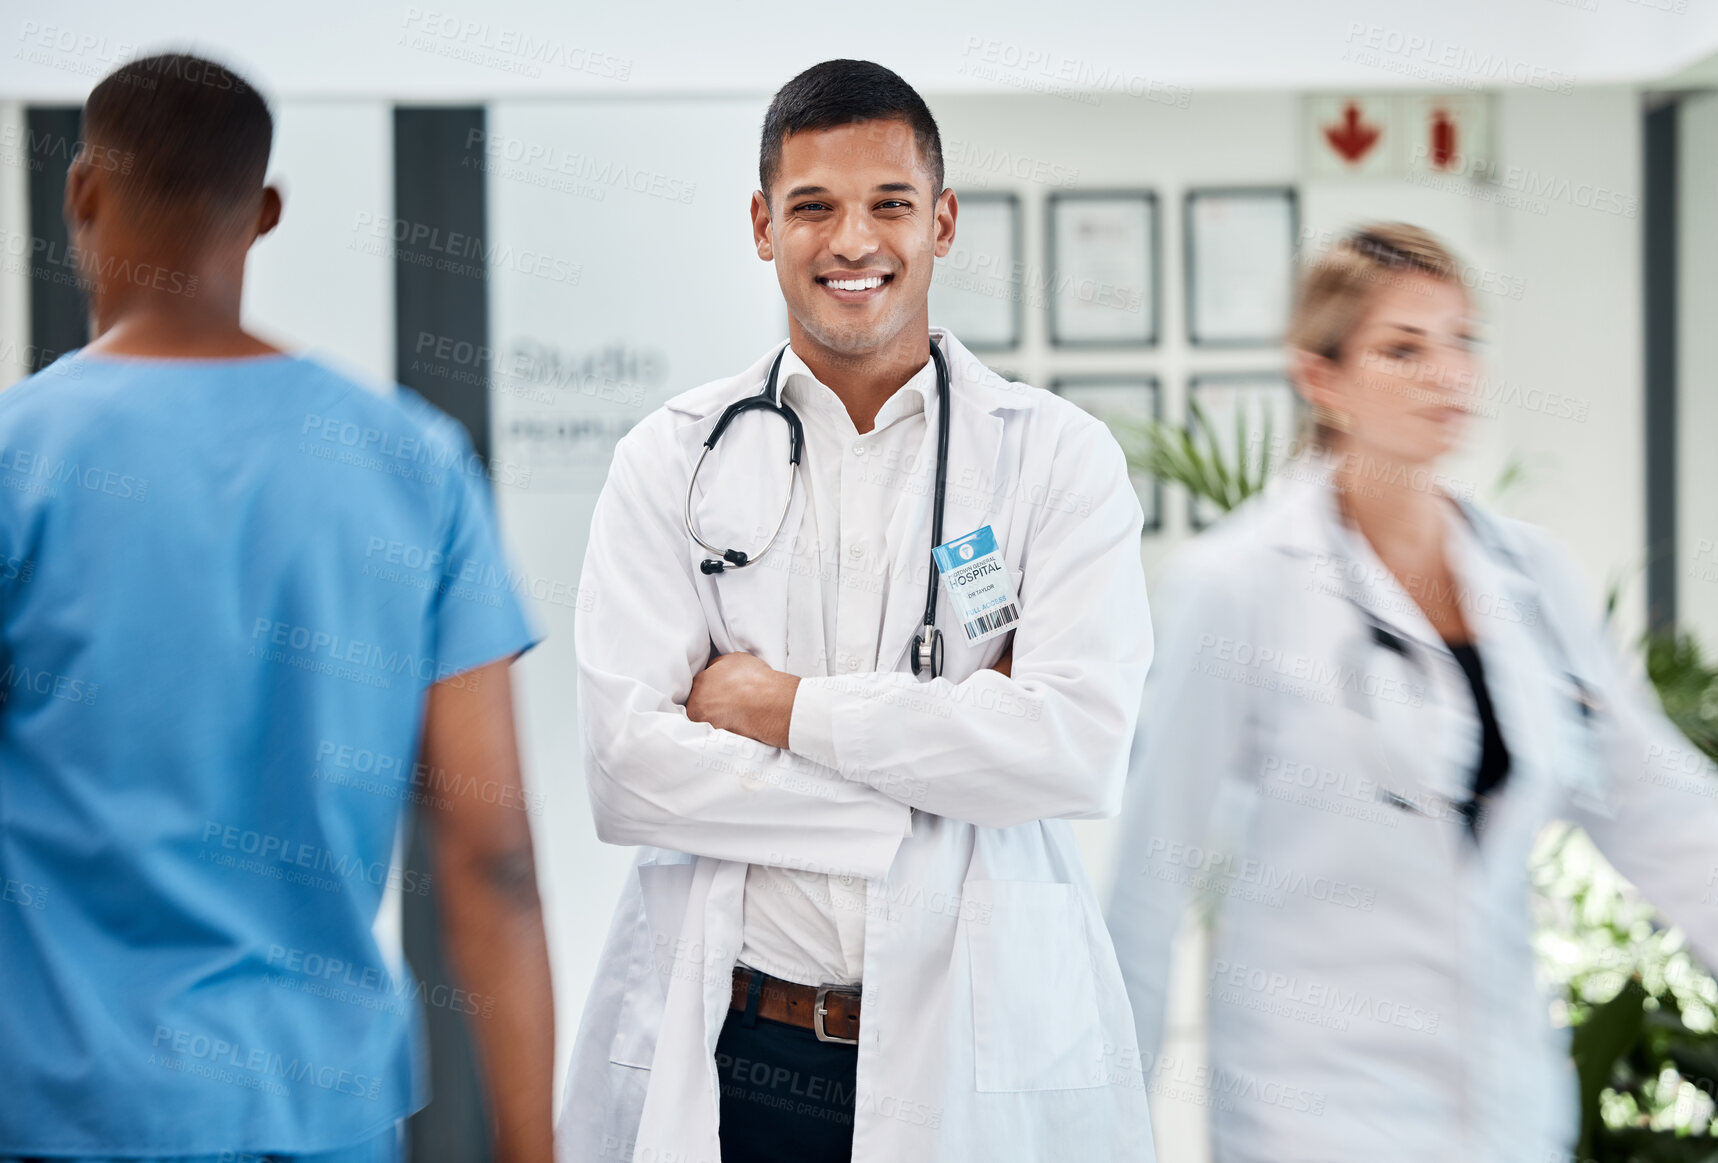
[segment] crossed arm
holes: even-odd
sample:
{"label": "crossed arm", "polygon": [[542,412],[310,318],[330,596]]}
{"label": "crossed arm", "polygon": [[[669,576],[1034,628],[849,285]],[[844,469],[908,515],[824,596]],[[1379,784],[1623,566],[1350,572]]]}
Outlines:
{"label": "crossed arm", "polygon": [[[1017,513],[1033,530],[1020,564],[1027,572],[1023,619],[1004,663],[956,682],[895,673],[797,678],[743,652],[710,659],[710,632],[679,515],[684,476],[662,471],[684,459],[666,424],[646,423],[622,441],[592,523],[578,628],[587,779],[599,836],[612,843],[651,845],[723,859],[879,877],[888,869],[913,808],[991,828],[1050,818],[1105,815],[1115,812],[1151,645],[1138,542],[1140,512],[1122,456],[1100,424],[1081,429],[1057,456],[1047,495],[1091,498],[1087,511]],[[825,727],[792,740],[797,709]]]}
{"label": "crossed arm", "polygon": [[[694,679],[684,706],[688,719],[752,739],[778,749],[788,749],[793,708],[800,678],[774,669],[754,655],[738,652],[716,657]],[[1006,677],[1012,674],[1012,642],[992,669]]]}

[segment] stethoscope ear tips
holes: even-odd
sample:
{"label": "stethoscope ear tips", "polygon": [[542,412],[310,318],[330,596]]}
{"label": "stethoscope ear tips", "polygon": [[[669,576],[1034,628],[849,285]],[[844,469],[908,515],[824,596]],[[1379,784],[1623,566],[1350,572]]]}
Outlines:
{"label": "stethoscope ear tips", "polygon": [[700,571],[707,575],[711,575],[723,573],[730,563],[734,568],[741,568],[747,565],[750,559],[744,552],[730,549],[722,555],[725,560],[713,558],[706,558],[700,564]]}

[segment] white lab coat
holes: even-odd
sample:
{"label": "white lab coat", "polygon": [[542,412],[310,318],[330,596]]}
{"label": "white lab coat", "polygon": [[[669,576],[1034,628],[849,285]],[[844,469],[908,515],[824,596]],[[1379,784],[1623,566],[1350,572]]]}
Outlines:
{"label": "white lab coat", "polygon": [[[681,521],[688,480],[705,436],[726,404],[760,390],[773,351],[741,374],[679,395],[621,440],[592,525],[577,632],[587,779],[599,837],[642,848],[619,904],[577,1038],[559,1134],[561,1160],[719,1161],[716,1041],[728,1011],[748,862],[864,877],[868,892],[854,1146],[857,1162],[1151,1159],[1148,1113],[1131,1017],[1112,947],[1066,820],[1116,813],[1152,639],[1139,552],[1141,514],[1120,450],[1101,423],[1050,393],[1001,380],[949,336],[933,331],[949,358],[952,405],[945,539],[990,523],[1016,580],[1023,614],[1013,639],[1012,678],[990,669],[1007,637],[967,646],[944,595],[939,602],[947,649],[944,677],[923,683],[909,672],[908,650],[923,612],[935,460],[934,416],[917,457],[878,468],[907,495],[889,531],[886,559],[894,565],[875,673],[848,675],[832,700],[838,770],[686,719],[682,702],[712,652],[748,651],[786,670],[788,571],[816,565],[792,545],[804,498],[796,488],[779,545],[753,567],[709,577]],[[698,477],[697,519],[707,541],[751,550],[773,528],[789,486],[786,429],[777,416],[752,411],[730,426]]]}
{"label": "white lab coat", "polygon": [[[1613,863],[1686,932],[1710,965],[1718,947],[1718,920],[1706,887],[1718,847],[1718,815],[1697,754],[1625,670],[1571,564],[1539,529],[1481,513],[1481,533],[1457,518],[1447,544],[1512,764],[1507,785],[1475,848],[1451,806],[1464,800],[1479,753],[1479,721],[1465,676],[1413,600],[1338,515],[1325,464],[1296,460],[1272,489],[1184,549],[1158,589],[1159,649],[1147,688],[1129,790],[1115,895],[1108,912],[1148,1062],[1160,1051],[1170,942],[1194,894],[1214,910],[1203,1002],[1208,1021],[1207,1107],[1220,1163],[1367,1160],[1546,1161],[1562,1158],[1577,1132],[1577,1097],[1565,1030],[1552,1029],[1548,999],[1535,979],[1527,856],[1540,827],[1556,816],[1576,819]],[[1567,666],[1596,689],[1604,705],[1590,733],[1579,724],[1559,673]],[[1375,642],[1359,605],[1408,643],[1417,664]]]}

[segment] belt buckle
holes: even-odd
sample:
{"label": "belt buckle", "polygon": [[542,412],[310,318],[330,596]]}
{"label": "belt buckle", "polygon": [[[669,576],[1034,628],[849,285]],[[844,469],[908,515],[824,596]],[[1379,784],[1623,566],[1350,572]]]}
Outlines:
{"label": "belt buckle", "polygon": [[859,1039],[840,1037],[828,1034],[825,1027],[826,1007],[826,997],[832,991],[845,993],[852,992],[826,985],[817,987],[814,1000],[813,1017],[813,1031],[819,1041],[835,1043],[857,1045]]}

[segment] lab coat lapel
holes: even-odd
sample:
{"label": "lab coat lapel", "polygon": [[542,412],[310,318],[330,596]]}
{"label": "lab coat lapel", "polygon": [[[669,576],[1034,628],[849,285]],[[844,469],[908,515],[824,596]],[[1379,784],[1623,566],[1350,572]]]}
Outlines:
{"label": "lab coat lapel", "polygon": [[[688,1158],[713,1161],[719,1158],[718,1080],[714,1060],[714,1047],[728,1011],[732,972],[739,945],[745,864],[699,858],[695,864],[687,894],[684,925],[677,938],[661,950],[651,948],[652,967],[666,978],[667,988],[652,1069],[653,1079],[643,1103],[633,1159]],[[686,1144],[697,1146],[694,1155],[684,1154]]]}
{"label": "lab coat lapel", "polygon": [[[1378,557],[1364,536],[1344,523],[1331,479],[1333,464],[1326,458],[1310,456],[1285,468],[1281,487],[1295,494],[1271,536],[1277,545],[1304,559],[1321,589],[1334,588],[1340,596],[1335,615],[1353,621],[1341,639],[1355,644],[1336,659],[1341,696],[1364,708],[1371,733],[1387,762],[1378,779],[1398,794],[1431,794],[1451,802],[1465,801],[1478,739],[1478,724],[1460,667],[1417,603]],[[1374,642],[1367,615],[1406,643],[1406,653],[1395,653]],[[1458,585],[1466,581],[1457,570]]]}
{"label": "lab coat lapel", "polygon": [[[950,444],[942,535],[945,542],[970,532],[991,519],[985,505],[998,480],[997,460],[1005,422],[993,409],[989,393],[980,384],[987,371],[949,335],[933,329],[932,338],[941,342],[949,362]],[[936,483],[937,418],[934,412],[927,412],[926,432],[914,474],[902,480],[903,497],[886,536],[886,559],[882,566],[889,571],[889,593],[880,635],[876,670],[886,672],[910,667],[909,651],[922,623],[931,563],[931,535]],[[939,594],[938,625],[947,640],[955,628],[945,593]]]}
{"label": "lab coat lapel", "polygon": [[1363,534],[1347,526],[1337,505],[1335,491],[1331,489],[1324,494],[1322,512],[1328,547],[1334,557],[1347,563],[1343,573],[1349,595],[1381,623],[1396,633],[1411,640],[1416,648],[1436,652],[1445,650],[1441,637],[1426,617],[1420,606],[1377,555]]}
{"label": "lab coat lapel", "polygon": [[1558,683],[1546,681],[1548,673],[1541,644],[1529,627],[1529,620],[1543,618],[1536,587],[1487,551],[1468,521],[1461,521],[1450,540],[1451,563],[1461,581],[1464,615],[1480,651],[1488,692],[1498,722],[1502,724],[1511,761],[1510,783],[1519,789],[1527,779],[1551,768],[1550,748],[1563,724],[1559,722],[1557,701],[1562,689]]}
{"label": "lab coat lapel", "polygon": [[[1399,756],[1402,768],[1419,787],[1451,803],[1462,803],[1469,797],[1471,772],[1478,755],[1479,727],[1474,701],[1453,655],[1418,603],[1385,566],[1362,534],[1343,523],[1332,492],[1327,499],[1333,537],[1350,565],[1344,575],[1350,579],[1349,593],[1378,621],[1405,640],[1418,665],[1402,675],[1411,685],[1394,698],[1373,698],[1374,720],[1392,748],[1410,740],[1412,745]],[[1374,649],[1365,656],[1378,668],[1394,661],[1386,650]],[[1452,558],[1452,571],[1457,587],[1466,583]],[[1353,677],[1364,688],[1376,677],[1365,673]],[[1457,524],[1462,519],[1452,513],[1449,520]]]}

